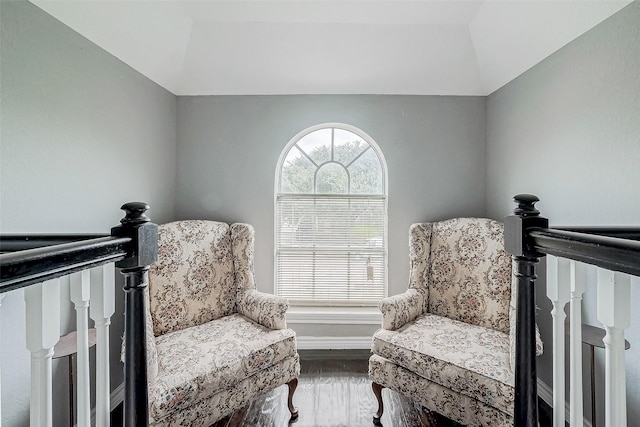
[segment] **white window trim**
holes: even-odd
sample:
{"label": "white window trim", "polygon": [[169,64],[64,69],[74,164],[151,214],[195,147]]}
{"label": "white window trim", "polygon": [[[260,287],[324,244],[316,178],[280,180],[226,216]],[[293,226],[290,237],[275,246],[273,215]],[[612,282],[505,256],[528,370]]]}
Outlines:
{"label": "white window trim", "polygon": [[[274,220],[277,221],[277,217],[278,196],[280,188],[282,167],[291,148],[297,143],[306,135],[315,131],[327,128],[336,128],[345,130],[353,133],[359,136],[370,145],[376,154],[380,162],[383,185],[383,192],[385,199],[385,210],[387,217],[386,232],[384,238],[384,246],[386,250],[383,294],[386,298],[388,295],[388,261],[389,257],[388,236],[388,190],[389,186],[388,179],[388,172],[386,160],[380,148],[373,138],[361,129],[354,126],[343,123],[335,122],[328,122],[319,124],[306,128],[299,132],[290,140],[282,151],[279,157],[275,172],[274,193]],[[326,306],[313,303],[307,305],[305,304],[294,303],[291,307],[311,307],[310,313],[319,313],[318,308],[325,308]],[[276,267],[278,250],[277,245],[278,240],[277,231],[277,227],[274,223],[274,256],[273,262]],[[361,305],[345,305],[344,303],[331,306],[343,309],[347,309],[351,312],[363,307]],[[278,294],[277,268],[274,268],[274,294]],[[370,309],[374,305],[366,305],[364,307]],[[364,324],[373,324],[371,319]],[[343,324],[346,322],[339,322]]]}
{"label": "white window trim", "polygon": [[382,325],[382,314],[377,307],[304,307],[296,306],[288,309],[286,315],[287,324],[338,324],[343,325],[347,324],[358,325]]}

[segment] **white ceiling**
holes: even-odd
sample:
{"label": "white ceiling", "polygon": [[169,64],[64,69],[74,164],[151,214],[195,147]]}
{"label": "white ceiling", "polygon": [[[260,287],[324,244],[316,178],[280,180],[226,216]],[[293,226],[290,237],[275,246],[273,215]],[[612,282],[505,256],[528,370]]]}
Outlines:
{"label": "white ceiling", "polygon": [[174,0],[152,1],[130,0],[30,0],[36,5],[160,85],[177,95],[318,94],[488,95],[628,4],[632,0],[489,0],[485,1],[385,0]]}

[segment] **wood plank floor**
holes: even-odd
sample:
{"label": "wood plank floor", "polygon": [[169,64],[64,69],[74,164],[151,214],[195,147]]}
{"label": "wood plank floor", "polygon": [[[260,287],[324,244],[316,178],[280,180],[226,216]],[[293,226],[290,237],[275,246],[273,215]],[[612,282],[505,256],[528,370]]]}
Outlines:
{"label": "wood plank floor", "polygon": [[[369,350],[299,350],[301,361],[301,374],[298,387],[294,396],[294,403],[299,411],[299,417],[292,422],[286,405],[288,389],[286,385],[281,386],[228,417],[215,423],[212,427],[279,427],[283,426],[306,427],[373,427],[372,417],[377,409],[377,403],[371,389],[371,384],[367,376]],[[385,408],[381,423],[385,427],[464,427],[439,415],[430,412],[391,390],[385,389],[383,393]],[[539,398],[539,426],[551,427],[552,410]],[[122,403],[112,411],[112,427],[122,427]]]}
{"label": "wood plank floor", "polygon": [[[294,396],[294,403],[299,411],[299,417],[292,421],[286,405],[287,395],[287,386],[281,386],[229,417],[216,423],[213,427],[241,427],[284,426],[291,425],[297,427],[343,427],[373,426],[372,418],[377,408],[377,403],[371,389],[371,383],[367,375],[369,351],[350,350],[346,351],[308,351],[300,350],[301,364],[301,374],[298,387]],[[385,409],[381,422],[384,427],[460,427],[459,425],[436,414],[431,413],[391,390],[385,389],[383,393]]]}

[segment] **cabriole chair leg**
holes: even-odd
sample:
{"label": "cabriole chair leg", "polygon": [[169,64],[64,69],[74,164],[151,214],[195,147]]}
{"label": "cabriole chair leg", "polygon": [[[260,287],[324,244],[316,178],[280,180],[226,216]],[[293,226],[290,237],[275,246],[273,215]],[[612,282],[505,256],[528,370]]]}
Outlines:
{"label": "cabriole chair leg", "polygon": [[381,425],[381,418],[384,410],[382,396],[381,391],[385,387],[375,382],[372,382],[372,386],[373,392],[378,402],[378,409],[376,413],[373,417],[373,423],[376,425]]}
{"label": "cabriole chair leg", "polygon": [[299,414],[297,408],[294,407],[293,402],[293,396],[298,385],[298,379],[294,378],[287,383],[289,392],[288,393],[288,408],[291,414],[291,419],[295,419],[297,418]]}

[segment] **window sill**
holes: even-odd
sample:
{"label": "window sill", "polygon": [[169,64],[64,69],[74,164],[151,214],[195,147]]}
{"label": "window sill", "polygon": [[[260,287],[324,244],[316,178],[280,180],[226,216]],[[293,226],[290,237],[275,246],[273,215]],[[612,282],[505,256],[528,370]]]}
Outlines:
{"label": "window sill", "polygon": [[287,322],[293,324],[370,324],[381,325],[382,321],[382,316],[380,310],[376,307],[290,307],[286,315]]}

